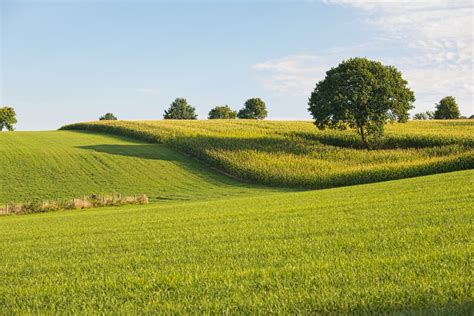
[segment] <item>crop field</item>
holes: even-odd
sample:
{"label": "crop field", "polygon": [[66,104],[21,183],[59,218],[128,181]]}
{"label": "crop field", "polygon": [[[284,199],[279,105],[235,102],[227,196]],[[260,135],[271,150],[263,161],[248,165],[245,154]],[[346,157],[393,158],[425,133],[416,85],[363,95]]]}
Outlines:
{"label": "crop field", "polygon": [[469,314],[473,311],[472,272],[472,208],[474,171],[460,171],[446,174],[316,191],[262,194],[254,197],[234,197],[224,200],[157,203],[147,205],[0,217],[0,314],[22,313],[102,313],[106,314],[161,313],[268,313],[309,314],[334,312],[375,313]]}
{"label": "crop field", "polygon": [[389,124],[386,129],[386,137],[376,145],[377,149],[369,151],[364,148],[357,135],[350,131],[318,131],[311,122],[222,120],[198,121],[166,121],[119,121],[80,123],[63,127],[63,129],[96,131],[128,136],[151,142],[161,143],[187,154],[240,179],[267,185],[291,187],[324,188],[397,179],[474,168],[474,122],[470,120],[442,121],[417,121],[404,124]]}
{"label": "crop field", "polygon": [[0,134],[0,203],[13,202],[25,202],[38,199],[74,198],[91,194],[109,194],[116,192],[126,195],[147,194],[151,200],[184,200],[203,199],[255,193],[272,190],[244,184],[206,168],[202,168],[202,164],[196,162],[160,144],[149,144],[134,140],[105,135],[95,135],[90,133],[78,132],[48,131],[50,132],[17,132]]}

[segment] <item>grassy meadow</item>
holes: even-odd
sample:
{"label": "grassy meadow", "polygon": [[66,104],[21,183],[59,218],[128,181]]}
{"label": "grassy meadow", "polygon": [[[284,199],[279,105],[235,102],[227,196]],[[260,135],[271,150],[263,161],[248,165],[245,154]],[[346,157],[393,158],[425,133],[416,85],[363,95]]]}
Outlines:
{"label": "grassy meadow", "polygon": [[48,199],[75,198],[92,194],[111,194],[115,192],[125,195],[147,194],[150,200],[172,200],[177,199],[186,200],[203,199],[255,193],[272,190],[241,183],[208,168],[203,168],[201,164],[160,144],[151,144],[121,137],[80,132],[60,131],[50,131],[46,132],[24,132],[0,133],[0,203],[13,202],[26,202],[36,199]]}
{"label": "grassy meadow", "polygon": [[[38,214],[0,216],[0,314],[136,314],[140,313],[195,314],[446,314],[472,314],[474,307],[472,264],[472,211],[474,172],[473,168],[474,124],[468,121],[435,121],[388,125],[385,138],[376,150],[366,151],[356,136],[350,132],[318,131],[310,122],[234,121],[184,121],[96,122],[75,124],[58,131],[0,133],[0,203],[50,199],[69,199],[92,194],[147,194],[150,204],[56,211]],[[398,178],[408,178],[375,183],[367,183]],[[303,192],[302,188],[323,188]]]}
{"label": "grassy meadow", "polygon": [[230,120],[188,121],[117,121],[81,123],[62,127],[67,130],[85,130],[129,136],[151,142],[159,142],[187,154],[240,179],[273,186],[316,188],[324,188],[397,179],[474,168],[474,122],[470,120],[440,121],[412,121],[405,124],[389,124],[386,128],[386,136],[377,145],[377,150],[367,151],[357,135],[350,131],[320,131],[310,122]]}
{"label": "grassy meadow", "polygon": [[453,173],[325,190],[287,193],[269,193],[251,197],[233,197],[225,200],[158,203],[145,205],[0,217],[0,314],[23,313],[42,314],[57,313],[74,314],[197,313],[236,314],[267,313],[302,314],[332,313],[469,314],[473,311],[472,272],[472,208],[474,171],[462,171]]}

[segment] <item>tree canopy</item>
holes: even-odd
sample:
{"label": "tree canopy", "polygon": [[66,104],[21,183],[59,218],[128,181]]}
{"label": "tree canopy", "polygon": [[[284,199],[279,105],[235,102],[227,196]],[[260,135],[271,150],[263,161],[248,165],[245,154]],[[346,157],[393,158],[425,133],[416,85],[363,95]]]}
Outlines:
{"label": "tree canopy", "polygon": [[174,101],[166,111],[165,109],[164,115],[164,119],[190,120],[197,119],[197,115],[195,112],[195,108],[188,104],[186,99],[182,98],[176,98]]}
{"label": "tree canopy", "polygon": [[268,113],[267,111],[265,102],[263,101],[259,98],[251,98],[245,102],[244,108],[243,108],[238,112],[237,117],[241,119],[264,119],[266,118]]}
{"label": "tree canopy", "polygon": [[5,129],[9,131],[13,131],[14,129],[13,125],[17,123],[16,114],[14,108],[7,106],[5,106],[0,108],[0,130],[1,132],[4,128]]}
{"label": "tree canopy", "polygon": [[422,112],[414,114],[413,116],[413,120],[430,120],[434,119],[434,112],[430,111],[425,111],[427,112]]}
{"label": "tree canopy", "polygon": [[98,119],[100,120],[117,120],[117,117],[112,113],[107,113],[105,114]]}
{"label": "tree canopy", "polygon": [[225,106],[217,106],[210,110],[208,117],[210,119],[235,119],[237,116],[237,112],[232,110],[228,105],[223,105]]}
{"label": "tree canopy", "polygon": [[382,136],[385,124],[390,121],[406,122],[409,117],[408,111],[413,108],[412,104],[415,100],[414,94],[407,86],[407,81],[402,78],[402,74],[393,66],[388,66],[376,61],[369,60],[365,58],[353,58],[342,62],[338,66],[327,71],[326,77],[317,84],[309,99],[309,111],[312,115],[318,128],[345,129],[350,128],[356,130],[367,148],[371,148],[369,139]]}
{"label": "tree canopy", "polygon": [[457,104],[454,97],[450,96],[445,96],[447,97],[442,98],[439,103],[435,104],[436,108],[434,115],[434,119],[457,119],[461,117],[460,112]]}

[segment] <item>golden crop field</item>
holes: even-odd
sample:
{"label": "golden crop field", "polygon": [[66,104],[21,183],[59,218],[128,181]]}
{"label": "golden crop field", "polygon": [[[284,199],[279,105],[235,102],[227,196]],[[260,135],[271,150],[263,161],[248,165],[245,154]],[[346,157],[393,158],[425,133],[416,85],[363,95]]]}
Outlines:
{"label": "golden crop field", "polygon": [[108,121],[81,123],[66,126],[62,129],[98,131],[133,137],[148,141],[162,143],[187,154],[238,178],[269,185],[317,188],[322,188],[373,182],[474,168],[474,122],[469,120],[437,121],[412,121],[405,124],[387,124],[385,137],[377,143],[375,150],[366,150],[356,134],[350,131],[319,131],[310,121],[268,121],[234,120],[184,121],[162,120],[164,121]]}

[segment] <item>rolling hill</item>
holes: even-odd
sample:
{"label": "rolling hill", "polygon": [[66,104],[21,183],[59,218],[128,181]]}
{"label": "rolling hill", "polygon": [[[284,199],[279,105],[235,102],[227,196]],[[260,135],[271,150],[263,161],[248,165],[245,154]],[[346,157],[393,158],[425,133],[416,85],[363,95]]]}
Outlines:
{"label": "rolling hill", "polygon": [[238,178],[257,183],[275,186],[313,188],[325,188],[397,179],[474,168],[474,120],[436,121],[414,121],[403,124],[388,124],[386,135],[377,145],[378,149],[367,151],[357,136],[351,131],[318,131],[311,122],[235,120],[183,121],[158,121],[106,121],[74,124],[62,128],[68,130],[87,130],[128,136],[156,143],[161,143],[189,155]]}
{"label": "rolling hill", "polygon": [[[383,314],[472,314],[474,297],[470,286],[474,280],[471,271],[474,170],[452,171],[473,168],[473,125],[470,121],[422,122],[388,126],[386,139],[373,152],[362,149],[356,137],[348,132],[319,132],[308,122],[211,121],[207,122],[118,122],[83,123],[65,127],[62,131],[0,133],[0,202],[69,198],[95,193],[148,194],[151,198],[151,204],[0,217],[0,314],[100,313],[110,314],[164,313],[259,314],[266,313],[291,314],[366,313]],[[319,188],[347,185],[353,186],[307,191],[288,187]],[[407,178],[361,185],[393,178]],[[440,172],[445,174],[410,177]]]}
{"label": "rolling hill", "polygon": [[19,216],[0,216],[0,314],[98,313],[111,314],[160,313],[192,313],[241,314],[266,313],[307,314],[328,313],[471,314],[473,309],[471,256],[472,252],[472,207],[474,170],[326,190],[286,193],[269,193],[251,197],[234,197],[212,201],[186,201],[79,211],[67,211]]}
{"label": "rolling hill", "polygon": [[0,202],[22,202],[38,199],[74,198],[92,194],[109,194],[115,192],[123,194],[146,194],[153,200],[187,200],[212,198],[238,195],[257,194],[262,191],[270,191],[275,190],[245,184],[214,171],[195,161],[160,144],[153,144],[111,135],[100,135],[82,132],[58,131],[24,132],[0,133]]}

